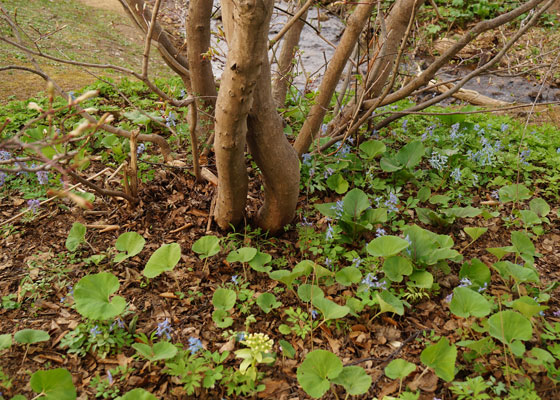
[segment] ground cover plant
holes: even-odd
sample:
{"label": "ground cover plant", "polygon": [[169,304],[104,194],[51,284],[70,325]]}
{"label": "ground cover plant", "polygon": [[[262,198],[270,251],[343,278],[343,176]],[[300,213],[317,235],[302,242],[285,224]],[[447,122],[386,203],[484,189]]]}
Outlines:
{"label": "ground cover plant", "polygon": [[[560,132],[556,124],[531,121],[533,113],[513,115],[487,113],[482,107],[437,105],[411,113],[424,99],[412,96],[377,108],[371,119],[343,134],[322,136],[300,156],[296,217],[274,235],[257,226],[257,217],[223,231],[212,221],[217,189],[199,178],[194,165],[214,171],[216,161],[211,152],[185,151],[194,144],[192,105],[181,77],[142,82],[105,77],[65,98],[57,96],[53,84],[36,97],[1,107],[0,178],[0,289],[0,399],[72,399],[81,398],[134,399],[216,398],[545,399],[558,397],[560,316],[558,296]],[[286,121],[288,139],[296,142],[321,94],[290,89],[281,112]],[[248,216],[257,215],[267,184],[255,155],[248,162]],[[478,9],[454,1],[451,10],[464,10],[457,24],[507,13],[493,2],[479,2]],[[325,115],[325,133],[336,119],[337,94]],[[79,109],[101,116],[93,122],[85,120]],[[340,108],[350,110],[353,100],[341,100]],[[166,153],[154,135],[165,137]],[[402,115],[399,120],[385,121],[391,115]],[[114,130],[108,133],[102,125],[110,123]]]}

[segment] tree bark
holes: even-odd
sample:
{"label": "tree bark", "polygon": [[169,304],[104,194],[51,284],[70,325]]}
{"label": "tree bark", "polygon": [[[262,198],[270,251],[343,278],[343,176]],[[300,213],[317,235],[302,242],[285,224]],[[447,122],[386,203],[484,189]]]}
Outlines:
{"label": "tree bark", "polygon": [[[272,91],[272,96],[277,107],[284,107],[288,88],[292,81],[291,72],[294,66],[293,62],[298,44],[300,40],[301,33],[305,24],[305,20],[307,16],[307,10],[292,26],[287,33],[282,43],[282,48],[278,60],[278,71],[275,76]],[[299,8],[301,8],[303,4],[303,0],[299,0]]]}
{"label": "tree bark", "polygon": [[361,32],[367,22],[375,4],[374,0],[360,2],[350,17],[346,28],[325,73],[319,89],[315,104],[311,109],[297,138],[294,147],[300,157],[307,152],[312,141],[319,130],[338,82],[350,55]]}
{"label": "tree bark", "polygon": [[240,222],[244,213],[248,184],[244,153],[246,143],[247,117],[253,101],[253,92],[267,51],[268,41],[268,31],[274,0],[222,0],[222,16],[229,48],[225,70],[223,74],[216,104],[215,150],[218,175],[218,191],[214,217],[220,228],[225,229]]}
{"label": "tree bark", "polygon": [[278,232],[294,219],[299,193],[300,172],[299,163],[299,158],[284,134],[282,120],[276,109],[276,105],[271,93],[271,77],[268,59],[265,53],[263,60],[263,66],[257,81],[253,104],[248,120],[248,128],[247,141],[252,155],[263,176],[264,190],[264,203],[258,213],[256,222],[259,227],[274,234]]}
{"label": "tree bark", "polygon": [[[207,133],[213,129],[213,111],[216,103],[217,93],[215,82],[210,59],[202,56],[209,51],[211,35],[210,23],[212,12],[213,0],[190,0],[186,24],[186,30],[188,45],[187,50],[191,83],[192,94],[197,97],[197,105],[204,111],[199,114],[198,126],[200,131]],[[191,120],[188,124],[192,126]]]}

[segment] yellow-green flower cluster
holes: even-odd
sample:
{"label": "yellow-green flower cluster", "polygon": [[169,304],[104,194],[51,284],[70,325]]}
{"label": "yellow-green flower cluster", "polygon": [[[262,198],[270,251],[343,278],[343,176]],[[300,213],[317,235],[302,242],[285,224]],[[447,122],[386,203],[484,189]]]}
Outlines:
{"label": "yellow-green flower cluster", "polygon": [[252,334],[248,334],[243,343],[245,345],[254,351],[265,353],[271,352],[274,343],[272,339],[270,339],[268,335],[261,333],[256,333]]}

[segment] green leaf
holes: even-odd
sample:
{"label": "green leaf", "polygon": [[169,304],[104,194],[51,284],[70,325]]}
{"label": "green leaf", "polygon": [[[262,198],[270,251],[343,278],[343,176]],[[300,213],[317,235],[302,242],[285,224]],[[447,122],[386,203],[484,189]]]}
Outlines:
{"label": "green leaf", "polygon": [[226,310],[220,309],[216,309],[212,314],[212,319],[219,328],[226,328],[232,325],[233,324],[233,320],[229,315],[229,314]]}
{"label": "green leaf", "polygon": [[144,247],[145,243],[145,240],[142,236],[135,232],[127,232],[120,235],[117,240],[115,244],[115,248],[120,251],[125,253],[120,253],[116,255],[114,261],[118,263],[124,260],[124,259],[132,257],[140,253]]}
{"label": "green leaf", "polygon": [[403,359],[395,359],[388,364],[384,369],[385,375],[391,379],[397,379],[402,380],[408,376],[408,375],[416,370],[416,365],[407,361]]}
{"label": "green leaf", "polygon": [[320,296],[312,297],[312,302],[313,306],[317,308],[322,313],[325,320],[333,320],[345,317],[350,311],[349,307],[341,306],[334,302],[330,300]]}
{"label": "green leaf", "polygon": [[458,218],[473,218],[481,214],[482,210],[470,206],[468,207],[461,207],[451,208],[443,211],[445,215],[450,216],[452,216]]}
{"label": "green leaf", "polygon": [[348,189],[349,188],[349,184],[344,178],[341,173],[337,173],[332,175],[327,178],[327,185],[330,189],[335,191],[336,193],[341,194],[345,193]]}
{"label": "green leaf", "polygon": [[530,297],[526,296],[523,296],[515,300],[512,304],[512,308],[517,311],[518,311],[524,316],[529,319],[530,319],[536,316],[542,311],[546,310],[548,307],[540,305],[537,301]]}
{"label": "green leaf", "polygon": [[505,186],[499,189],[498,194],[499,192],[499,197],[500,201],[504,203],[511,202],[515,201],[516,202],[528,199],[531,197],[529,189],[522,184],[512,184],[514,185]]}
{"label": "green leaf", "polygon": [[105,320],[114,318],[123,312],[126,307],[126,302],[123,297],[115,296],[110,302],[109,297],[118,290],[120,285],[116,276],[106,272],[102,272],[94,275],[87,275],[80,280],[75,286],[74,291],[74,298],[77,311],[86,318],[97,320]]}
{"label": "green leaf", "polygon": [[357,283],[362,279],[362,274],[358,268],[351,266],[342,268],[342,269],[336,272],[335,277],[336,281],[340,284],[344,286],[349,286],[353,284]]}
{"label": "green leaf", "polygon": [[232,290],[223,288],[218,288],[214,293],[212,300],[213,306],[214,304],[215,309],[218,309],[226,311],[231,309],[234,307],[237,297],[236,292]]}
{"label": "green leaf", "polygon": [[404,275],[409,275],[412,273],[413,269],[412,263],[406,258],[398,256],[391,256],[393,257],[386,258],[383,264],[383,270],[388,279],[394,282],[401,282]]}
{"label": "green leaf", "polygon": [[347,366],[342,369],[339,375],[332,379],[332,382],[343,386],[349,395],[361,395],[366,393],[369,389],[372,383],[372,379],[361,366]]}
{"label": "green leaf", "polygon": [[382,141],[376,140],[370,140],[360,144],[359,149],[364,157],[369,160],[373,159],[379,155],[383,154],[386,150],[386,146]]}
{"label": "green leaf", "polygon": [[434,369],[436,375],[447,382],[453,381],[455,374],[455,365],[457,353],[457,349],[455,345],[450,345],[448,340],[446,337],[442,337],[437,343],[426,347],[421,354],[421,361],[427,366]]}
{"label": "green leaf", "polygon": [[157,121],[162,122],[165,120],[156,112],[148,112],[150,113],[141,112],[138,110],[133,110],[124,113],[123,115],[127,118],[131,120],[134,124],[143,125],[148,125],[153,120],[148,116],[150,116]]}
{"label": "green leaf", "polygon": [[227,257],[227,261],[231,263],[238,262],[247,263],[253,259],[257,254],[257,249],[250,247],[243,247],[241,248],[230,252]]}
{"label": "green leaf", "polygon": [[45,395],[40,399],[51,400],[74,400],[77,396],[76,390],[73,383],[71,373],[67,370],[59,367],[58,369],[38,371],[31,375],[30,384],[31,387],[34,392]]}
{"label": "green leaf", "polygon": [[66,247],[69,251],[73,252],[78,248],[80,244],[85,242],[86,227],[82,224],[78,222],[74,222],[70,230],[67,238],[65,244]]}
{"label": "green leaf", "polygon": [[380,293],[376,293],[376,296],[379,303],[380,308],[380,312],[384,313],[386,312],[395,313],[402,316],[404,313],[404,306],[401,300],[396,297],[388,291],[385,290]]}
{"label": "green leaf", "polygon": [[408,247],[409,243],[405,240],[396,236],[389,235],[385,235],[377,238],[371,241],[367,246],[367,250],[369,254],[374,256],[381,257],[388,257],[396,255],[400,252]]}
{"label": "green leaf", "polygon": [[409,143],[400,149],[395,158],[399,161],[399,164],[409,169],[411,169],[419,164],[425,152],[425,148],[421,141],[414,141]]}
{"label": "green leaf", "polygon": [[550,207],[545,200],[544,200],[540,198],[535,198],[530,201],[529,206],[530,206],[530,210],[537,214],[540,217],[544,217],[548,215],[550,211]]}
{"label": "green leaf", "polygon": [[147,391],[141,388],[137,388],[128,392],[123,396],[121,400],[158,400],[156,397]]}
{"label": "green leaf", "polygon": [[472,316],[481,318],[491,313],[491,305],[481,294],[466,287],[456,287],[453,292],[453,296],[449,306],[452,313],[463,318],[468,318]]}
{"label": "green leaf", "polygon": [[532,326],[529,320],[515,311],[507,310],[496,313],[488,319],[489,331],[490,335],[504,343],[510,346],[516,340],[522,340],[526,341],[532,339]]}
{"label": "green leaf", "polygon": [[433,285],[433,276],[430,272],[423,270],[415,270],[409,277],[410,281],[407,284],[414,287],[427,289],[431,289]]}
{"label": "green leaf", "polygon": [[136,343],[131,346],[140,354],[151,362],[155,362],[161,360],[171,359],[176,355],[178,350],[176,346],[169,342],[164,341],[156,343],[152,346],[142,343]]}
{"label": "green leaf", "polygon": [[350,191],[344,196],[343,201],[343,210],[345,214],[352,216],[352,220],[356,221],[363,212],[371,206],[368,196],[362,190],[355,188]]}
{"label": "green leaf", "polygon": [[262,294],[258,296],[256,302],[259,307],[266,313],[268,313],[275,308],[281,307],[282,303],[277,301],[276,297],[273,294],[269,293],[262,293]]}
{"label": "green leaf", "polygon": [[10,348],[12,344],[12,338],[10,334],[3,334],[1,335],[0,336],[0,351]]}
{"label": "green leaf", "polygon": [[282,349],[282,351],[283,355],[291,359],[295,357],[296,352],[292,344],[283,339],[278,342]]}
{"label": "green leaf", "polygon": [[474,242],[488,230],[488,228],[478,227],[465,227],[464,230],[471,238]]}
{"label": "green leaf", "polygon": [[50,339],[50,335],[45,331],[41,330],[28,329],[24,329],[19,331],[14,334],[14,340],[19,343],[24,344],[32,344],[40,342],[48,341]]}
{"label": "green leaf", "polygon": [[258,272],[260,272],[269,273],[273,267],[265,265],[268,264],[272,260],[272,256],[266,253],[258,251],[254,258],[249,261],[249,264],[251,268]]}
{"label": "green leaf", "polygon": [[525,225],[537,225],[541,223],[542,222],[541,220],[536,213],[530,210],[520,210],[519,212],[522,220]]}
{"label": "green leaf", "polygon": [[418,199],[420,202],[424,202],[428,200],[429,199],[431,195],[431,191],[430,187],[426,186],[424,186],[417,192]]}
{"label": "green leaf", "polygon": [[510,247],[497,247],[495,248],[487,248],[486,250],[495,256],[498,260],[498,261],[506,255],[512,251],[508,248]]}
{"label": "green leaf", "polygon": [[324,297],[323,290],[319,286],[315,285],[307,284],[300,284],[297,290],[298,295],[303,302],[310,302],[312,298],[319,297]]}
{"label": "green leaf", "polygon": [[213,235],[207,235],[202,237],[195,242],[192,246],[192,250],[199,255],[200,259],[204,259],[210,257],[219,253],[221,249],[220,246],[220,239]]}
{"label": "green leaf", "polygon": [[343,365],[336,355],[326,350],[315,350],[308,353],[302,364],[297,368],[297,378],[299,383],[307,394],[314,398],[321,398],[330,388],[331,380],[337,377],[343,370]]}
{"label": "green leaf", "polygon": [[459,279],[468,278],[473,284],[473,288],[477,290],[482,287],[487,286],[490,282],[491,278],[491,274],[490,270],[486,264],[479,260],[475,258],[470,261],[465,263],[462,267],[459,274]]}
{"label": "green leaf", "polygon": [[380,161],[380,166],[383,171],[388,172],[395,172],[400,170],[404,167],[403,166],[397,159],[390,157],[382,157]]}
{"label": "green leaf", "polygon": [[148,278],[153,278],[166,271],[172,270],[178,263],[181,257],[181,250],[178,243],[171,243],[169,244],[164,244],[153,253],[147,263],[142,273]]}
{"label": "green leaf", "polygon": [[522,232],[518,231],[511,232],[512,243],[518,253],[533,256],[535,255],[535,246],[526,234]]}

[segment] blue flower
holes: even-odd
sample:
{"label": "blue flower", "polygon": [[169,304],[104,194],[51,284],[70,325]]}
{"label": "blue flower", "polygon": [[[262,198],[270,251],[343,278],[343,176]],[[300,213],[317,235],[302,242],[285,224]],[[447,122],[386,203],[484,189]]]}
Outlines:
{"label": "blue flower", "polygon": [[240,342],[244,341],[246,336],[245,332],[239,332],[238,334],[237,332],[236,339],[239,343]]}
{"label": "blue flower", "polygon": [[429,160],[429,162],[433,168],[437,169],[438,171],[442,171],[446,165],[447,163],[448,157],[440,154],[436,152],[433,152],[431,157]]}
{"label": "blue flower", "polygon": [[501,132],[505,133],[509,128],[508,124],[504,123],[502,123],[501,126]]}
{"label": "blue flower", "polygon": [[386,231],[382,228],[377,228],[376,233],[376,237],[378,237],[385,236],[386,235]]}
{"label": "blue flower", "polygon": [[311,312],[312,319],[316,319],[318,315],[318,312],[316,310],[312,309]]}
{"label": "blue flower", "polygon": [[493,192],[492,190],[491,197],[492,197],[497,200],[499,201],[499,194],[498,190],[494,190]]}
{"label": "blue flower", "polygon": [[520,161],[525,165],[529,165],[529,164],[526,160],[529,155],[531,154],[531,150],[525,150],[521,152],[520,157]]}
{"label": "blue flower", "polygon": [[465,277],[460,280],[460,284],[459,287],[464,287],[471,286],[472,284],[471,280],[467,277]]}
{"label": "blue flower", "polygon": [[49,179],[49,174],[47,171],[41,170],[39,171],[37,171],[36,174],[38,181],[40,185],[44,185],[48,183]]}
{"label": "blue flower", "polygon": [[398,199],[397,195],[393,192],[390,192],[389,194],[389,198],[385,201],[384,205],[390,210],[388,211],[393,211],[397,212],[398,210],[398,208],[396,207],[398,203]]}
{"label": "blue flower", "polygon": [[168,319],[167,318],[162,322],[157,324],[156,335],[161,338],[164,334],[169,341],[171,338],[171,334],[172,330],[171,325]]}
{"label": "blue flower", "polygon": [[359,257],[357,257],[352,260],[352,266],[356,267],[357,268],[358,268],[363,260]]}
{"label": "blue flower", "polygon": [[334,229],[329,222],[328,227],[326,233],[326,239],[328,240],[332,240],[334,236]]}
{"label": "blue flower", "polygon": [[405,118],[402,122],[402,128],[405,132],[407,130],[408,120],[406,119]]}
{"label": "blue flower", "polygon": [[98,325],[95,325],[94,327],[90,329],[90,334],[94,336],[92,337],[96,337],[97,335],[102,333],[103,332],[99,329]]}
{"label": "blue flower", "polygon": [[171,111],[170,111],[168,116],[165,117],[166,123],[165,125],[169,128],[172,127],[176,126],[176,118],[175,114]]}
{"label": "blue flower", "polygon": [[459,167],[456,167],[451,174],[451,176],[455,181],[455,183],[459,183],[461,179],[461,171]]}
{"label": "blue flower", "polygon": [[451,293],[443,300],[447,303],[450,303],[453,297],[453,293]]}
{"label": "blue flower", "polygon": [[113,383],[113,378],[110,370],[108,370],[107,373],[108,381],[111,386]]}
{"label": "blue flower", "polygon": [[31,212],[35,213],[37,212],[39,207],[40,207],[40,200],[36,199],[31,199],[27,201],[27,204]]}
{"label": "blue flower", "polygon": [[188,341],[189,345],[188,349],[192,353],[190,354],[194,354],[203,348],[202,341],[201,343],[200,339],[193,337],[189,337]]}
{"label": "blue flower", "polygon": [[144,143],[140,143],[137,147],[137,155],[141,155],[145,150],[145,148],[146,148]]}
{"label": "blue flower", "polygon": [[181,89],[180,93],[180,97],[183,98],[185,97],[186,93],[185,89]]}
{"label": "blue flower", "polygon": [[0,161],[6,161],[10,159],[12,154],[7,151],[0,150]]}
{"label": "blue flower", "polygon": [[231,281],[236,285],[240,284],[239,283],[238,279],[238,275],[235,275],[231,277]]}
{"label": "blue flower", "polygon": [[335,214],[336,218],[341,218],[344,212],[343,200],[338,200],[335,205],[332,206],[331,209],[335,210]]}
{"label": "blue flower", "polygon": [[0,171],[0,186],[2,186],[5,182],[6,176],[7,176],[4,172]]}
{"label": "blue flower", "polygon": [[313,226],[313,224],[312,223],[307,221],[306,217],[303,217],[303,222],[301,224],[302,226],[309,227]]}
{"label": "blue flower", "polygon": [[335,171],[331,168],[327,168],[325,172],[324,173],[324,177],[325,179],[332,175]]}
{"label": "blue flower", "polygon": [[302,155],[302,161],[304,165],[311,165],[311,161],[312,157],[311,154],[307,153],[306,153]]}
{"label": "blue flower", "polygon": [[333,267],[332,260],[329,260],[331,259],[327,257],[325,260],[325,265],[330,269],[334,268]]}

